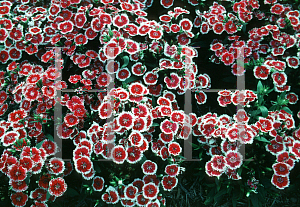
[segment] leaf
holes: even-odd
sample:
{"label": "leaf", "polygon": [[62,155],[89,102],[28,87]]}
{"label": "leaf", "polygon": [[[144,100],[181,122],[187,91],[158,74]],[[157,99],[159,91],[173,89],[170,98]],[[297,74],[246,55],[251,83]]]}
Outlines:
{"label": "leaf", "polygon": [[122,68],[126,67],[129,63],[129,57],[127,56],[123,56],[123,58],[122,58],[124,62],[121,68]]}
{"label": "leaf", "polygon": [[153,122],[152,126],[160,126],[160,124]]}
{"label": "leaf", "polygon": [[257,91],[258,93],[262,93],[264,89],[263,90],[263,86],[260,80],[257,85]]}
{"label": "leaf", "polygon": [[138,77],[136,76],[131,76],[131,77],[126,79],[123,83],[130,83],[138,79]]}
{"label": "leaf", "polygon": [[47,191],[46,198],[47,201],[49,199],[51,195],[50,195],[49,191]]}
{"label": "leaf", "polygon": [[224,188],[218,192],[214,197],[214,201],[217,202],[218,202],[222,199],[223,195],[227,193],[227,190]]}
{"label": "leaf", "polygon": [[44,140],[40,142],[36,145],[36,148],[39,148],[37,149],[41,148],[41,147],[45,140]]}
{"label": "leaf", "polygon": [[51,134],[47,134],[46,136],[48,139],[49,140],[53,141],[54,140],[52,135]]}
{"label": "leaf", "polygon": [[260,137],[256,137],[257,140],[263,142],[269,143],[271,142],[264,137],[258,136]]}
{"label": "leaf", "polygon": [[288,113],[292,115],[293,115],[293,112],[287,107],[283,107],[282,109]]}
{"label": "leaf", "polygon": [[75,189],[68,187],[66,193],[68,195],[71,197],[79,196],[79,194]]}
{"label": "leaf", "polygon": [[259,106],[259,110],[261,111],[263,117],[267,117],[268,115],[268,109],[264,106]]}

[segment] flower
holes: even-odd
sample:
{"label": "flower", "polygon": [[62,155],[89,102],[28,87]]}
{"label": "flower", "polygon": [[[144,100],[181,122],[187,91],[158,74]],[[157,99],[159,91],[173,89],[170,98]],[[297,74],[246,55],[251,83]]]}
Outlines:
{"label": "flower", "polygon": [[61,158],[56,158],[54,157],[50,159],[49,162],[48,167],[49,165],[48,169],[50,172],[56,175],[61,174],[64,170],[65,169],[64,162]]}
{"label": "flower", "polygon": [[176,164],[170,164],[172,165],[167,165],[165,168],[165,173],[170,176],[173,177],[178,175],[180,171],[179,170],[179,166]]}
{"label": "flower", "polygon": [[140,151],[138,147],[137,147],[131,146],[133,147],[128,147],[127,150],[127,155],[128,153],[127,160],[130,164],[132,164],[137,163],[140,159],[141,161],[142,156],[142,152]]}
{"label": "flower", "polygon": [[111,153],[113,161],[118,164],[120,164],[124,163],[124,162],[126,159],[128,155],[127,156],[127,152],[123,146],[119,145],[117,146],[116,146],[112,149]]}
{"label": "flower", "polygon": [[95,191],[102,191],[104,187],[104,178],[99,176],[94,176],[92,186]]}
{"label": "flower", "polygon": [[164,190],[170,191],[177,186],[178,180],[176,177],[169,176],[165,176],[163,177],[161,182]]}
{"label": "flower", "polygon": [[64,179],[59,177],[51,180],[50,179],[48,191],[50,194],[51,195],[58,197],[62,196],[67,189],[67,184],[66,184]]}
{"label": "flower", "polygon": [[124,190],[125,197],[128,199],[132,200],[136,198],[138,192],[138,188],[134,186],[131,184],[127,186],[126,186]]}
{"label": "flower", "polygon": [[242,159],[243,161],[242,155],[238,152],[230,150],[226,152],[226,158],[225,158],[227,166],[231,169],[235,169],[239,168],[242,164]]}
{"label": "flower", "polygon": [[145,184],[143,187],[143,196],[148,199],[155,199],[157,197],[159,190],[157,186],[153,183],[147,183],[149,184]]}
{"label": "flower", "polygon": [[10,197],[13,205],[19,207],[25,206],[28,199],[28,195],[27,195],[22,192],[16,192],[18,193],[11,194],[11,196]]}
{"label": "flower", "polygon": [[79,173],[86,173],[90,172],[90,171],[92,168],[93,164],[88,156],[81,156],[81,157],[75,160],[75,170]]}
{"label": "flower", "polygon": [[179,144],[176,142],[171,142],[170,144],[169,142],[168,149],[169,153],[175,156],[179,155],[181,153],[182,149],[180,145],[181,144]]}
{"label": "flower", "polygon": [[170,8],[173,4],[174,0],[160,0],[160,4],[165,8]]}
{"label": "flower", "polygon": [[142,165],[142,167],[141,165],[144,174],[148,175],[152,175],[156,173],[157,169],[157,165],[156,163],[151,161],[152,160],[146,160]]}
{"label": "flower", "polygon": [[275,187],[279,189],[283,189],[289,186],[289,177],[287,176],[283,176],[275,175],[275,173],[272,177],[271,182]]}
{"label": "flower", "polygon": [[9,167],[8,176],[12,181],[21,181],[25,180],[25,179],[27,176],[27,172],[26,168],[25,168],[18,164],[15,164]]}

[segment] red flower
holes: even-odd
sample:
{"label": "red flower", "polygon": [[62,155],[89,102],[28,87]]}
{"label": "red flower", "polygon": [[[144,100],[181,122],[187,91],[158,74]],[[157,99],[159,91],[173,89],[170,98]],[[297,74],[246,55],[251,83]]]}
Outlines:
{"label": "red flower", "polygon": [[78,117],[72,114],[73,113],[69,113],[64,117],[64,121],[65,123],[68,127],[72,127],[78,124],[79,122],[79,121]]}
{"label": "red flower", "polygon": [[92,185],[94,190],[97,191],[102,191],[104,187],[104,179],[102,177],[96,176],[93,178],[93,182]]}
{"label": "red flower", "polygon": [[235,115],[234,116],[235,120],[238,122],[248,122],[249,118],[249,117],[244,109],[239,109]]}
{"label": "red flower", "polygon": [[138,147],[142,145],[143,143],[143,136],[140,132],[136,131],[133,131],[129,136],[130,143],[134,146],[138,146]]}
{"label": "red flower", "polygon": [[268,132],[272,130],[273,128],[271,120],[265,118],[259,117],[259,121],[257,123],[256,121],[256,126],[263,132]]}
{"label": "red flower", "polygon": [[133,83],[129,85],[128,89],[131,95],[136,96],[140,96],[144,95],[145,87],[140,83]]}
{"label": "red flower", "polygon": [[214,155],[211,159],[211,163],[212,163],[211,165],[214,171],[215,170],[222,172],[225,170],[226,164],[225,157],[223,156],[218,155]]}
{"label": "red flower", "polygon": [[56,153],[58,148],[57,149],[57,144],[54,142],[50,140],[47,140],[43,141],[43,142],[42,146],[48,156],[53,155]]}
{"label": "red flower", "polygon": [[167,15],[162,15],[159,17],[160,21],[165,22],[170,22],[172,18],[171,16]]}
{"label": "red flower", "polygon": [[200,32],[203,34],[207,34],[209,32],[210,28],[208,23],[207,22],[203,22],[201,25]]}
{"label": "red flower", "polygon": [[171,142],[170,144],[169,142],[168,148],[168,152],[173,155],[176,156],[180,154],[182,150],[182,149],[179,143],[175,142]]}
{"label": "red flower", "polygon": [[170,8],[173,4],[174,0],[160,0],[160,4],[165,8]]}
{"label": "red flower", "polygon": [[38,188],[33,191],[31,191],[30,196],[30,198],[36,200],[40,202],[45,202],[47,198],[46,199],[47,194],[47,190],[40,188]]}
{"label": "red flower", "polygon": [[139,35],[144,36],[147,34],[148,34],[148,33],[150,30],[150,26],[145,24],[141,24],[139,28],[138,29],[138,33]]}
{"label": "red flower", "polygon": [[122,28],[129,23],[129,19],[127,15],[126,14],[122,14],[120,15],[116,15],[113,19],[113,25],[119,28]]}
{"label": "red flower", "polygon": [[266,145],[266,150],[270,152],[271,154],[276,155],[285,150],[285,148],[283,144],[281,143],[276,142],[276,141],[274,138],[273,141],[272,139],[268,145]]}
{"label": "red flower", "polygon": [[102,22],[101,22],[100,18],[96,18],[98,17],[94,18],[93,19],[91,22],[91,27],[94,32],[96,32],[96,33],[100,31],[104,28],[105,24]]}
{"label": "red flower", "polygon": [[179,22],[179,24],[184,31],[191,31],[193,23],[192,25],[192,23],[189,19],[185,18],[183,19]]}
{"label": "red flower", "polygon": [[134,53],[139,52],[140,48],[138,43],[134,41],[128,39],[124,42],[126,43],[126,47],[125,50],[130,54],[136,54]]}
{"label": "red flower", "polygon": [[56,175],[57,175],[63,172],[65,168],[64,163],[64,161],[60,158],[56,158],[54,157],[49,160],[49,165],[48,163],[49,168],[48,168],[50,172]]}
{"label": "red flower", "polygon": [[294,166],[294,159],[293,161],[292,156],[290,156],[288,152],[283,152],[279,154],[278,153],[276,161],[280,163],[284,163],[288,164],[290,168],[293,168]]}
{"label": "red flower", "polygon": [[164,83],[165,82],[169,90],[170,89],[176,89],[179,85],[180,80],[179,76],[175,73],[171,73],[170,75],[170,79],[167,75],[164,79]]}
{"label": "red flower", "polygon": [[8,121],[10,121],[14,123],[16,123],[25,118],[26,116],[27,118],[27,112],[23,109],[18,109],[20,110],[15,110],[8,115]]}
{"label": "red flower", "polygon": [[177,24],[172,24],[170,28],[173,33],[176,33],[180,31],[180,26]]}
{"label": "red flower", "polygon": [[82,34],[79,34],[75,36],[74,40],[76,45],[83,45],[87,44],[88,40],[86,36]]}
{"label": "red flower", "polygon": [[234,24],[232,20],[230,20],[225,24],[225,28],[224,28],[228,34],[232,34],[236,32],[237,32],[237,28],[235,24]]}
{"label": "red flower", "polygon": [[288,66],[292,68],[297,69],[299,64],[299,60],[298,57],[292,56],[294,57],[287,57],[286,61],[287,61]]}
{"label": "red flower", "polygon": [[8,61],[9,57],[9,53],[5,50],[1,50],[3,51],[0,51],[0,61],[4,64]]}
{"label": "red flower", "polygon": [[84,35],[85,35],[87,39],[92,40],[99,34],[97,33],[90,27],[86,30],[85,31]]}
{"label": "red flower", "polygon": [[83,27],[87,19],[86,18],[85,13],[76,13],[75,18],[74,17],[76,27],[81,28]]}
{"label": "red flower", "polygon": [[213,25],[213,30],[215,34],[221,34],[224,30],[224,28],[223,23],[217,23]]}
{"label": "red flower", "polygon": [[130,75],[131,75],[129,70],[127,68],[123,68],[123,69],[118,70],[117,75],[117,79],[121,81],[125,81],[126,79],[130,77]]}
{"label": "red flower", "polygon": [[22,157],[20,160],[20,166],[21,166],[27,170],[28,171],[30,171],[31,170],[33,166],[33,162],[31,158],[29,157]]}
{"label": "red flower", "polygon": [[115,59],[117,55],[119,55],[121,52],[121,47],[116,43],[112,41],[113,42],[110,42],[106,44],[105,45],[103,49],[104,49],[104,55],[109,59]]}
{"label": "red flower", "polygon": [[132,67],[131,69],[133,74],[137,76],[142,76],[146,71],[146,66],[143,66],[142,63],[138,62],[139,63],[135,63]]}
{"label": "red flower", "polygon": [[12,201],[12,204],[15,206],[20,207],[25,206],[28,199],[28,195],[27,195],[22,192],[19,192],[12,194],[10,197]]}
{"label": "red flower", "polygon": [[233,151],[232,152],[231,150],[226,152],[226,158],[225,158],[227,166],[231,169],[235,169],[239,168],[242,164],[242,160],[243,160],[242,156],[239,152]]}
{"label": "red flower", "polygon": [[177,186],[178,181],[176,177],[169,176],[165,176],[163,177],[161,182],[164,190],[171,191],[173,188]]}
{"label": "red flower", "polygon": [[33,86],[28,86],[26,89],[25,93],[24,94],[25,98],[30,101],[33,101],[38,99],[40,95],[40,92],[39,92],[37,87]]}
{"label": "red flower", "polygon": [[141,161],[142,155],[142,154],[138,147],[136,147],[132,146],[132,147],[127,148],[127,155],[128,153],[127,161],[131,164],[137,163],[140,159]]}
{"label": "red flower", "polygon": [[205,168],[206,174],[211,177],[213,176],[217,176],[218,177],[222,175],[220,174],[224,173],[213,169],[212,166],[212,161],[210,161],[206,163]]}
{"label": "red flower", "polygon": [[224,53],[223,53],[221,58],[223,63],[228,66],[232,64],[233,63],[235,59],[234,60],[234,55],[230,53],[226,52]]}
{"label": "red flower", "polygon": [[110,187],[105,191],[108,192],[102,195],[102,200],[109,204],[116,204],[119,200],[120,198],[118,193],[112,186],[108,186]]}
{"label": "red flower", "polygon": [[126,186],[124,190],[124,193],[126,198],[131,200],[135,199],[136,196],[138,192],[138,188],[134,186],[131,184],[127,186]]}
{"label": "red flower", "polygon": [[143,196],[148,199],[156,199],[159,191],[158,187],[155,184],[151,183],[147,183],[149,184],[145,184],[143,187]]}
{"label": "red flower", "polygon": [[53,179],[49,182],[49,186],[48,193],[49,191],[50,195],[52,195],[57,197],[62,196],[67,189],[67,184],[66,184],[64,179],[59,177],[58,178]]}
{"label": "red flower", "polygon": [[50,98],[54,98],[54,97],[56,94],[56,90],[54,86],[43,86],[42,89],[43,95],[44,95]]}
{"label": "red flower", "polygon": [[13,190],[17,192],[22,192],[28,189],[28,185],[27,185],[25,180],[21,181],[14,181],[10,180],[9,183]]}
{"label": "red flower", "polygon": [[79,117],[83,117],[85,115],[86,111],[83,105],[77,104],[76,103],[73,107],[73,109],[71,111],[73,112],[75,116]]}
{"label": "red flower", "polygon": [[73,31],[74,25],[72,21],[64,21],[58,24],[58,29],[61,30],[61,33],[64,34],[68,33]]}
{"label": "red flower", "polygon": [[147,72],[143,77],[144,81],[146,85],[155,85],[157,83],[158,79],[158,74],[156,73],[151,72]]}
{"label": "red flower", "polygon": [[21,39],[23,35],[22,31],[21,30],[16,28],[15,26],[10,32],[10,34],[9,34],[11,39],[15,40],[16,41],[22,40]]}
{"label": "red flower", "polygon": [[134,118],[132,113],[127,112],[123,112],[118,116],[117,120],[119,125],[123,127],[127,127],[125,128],[129,129],[133,127]]}
{"label": "red flower", "polygon": [[141,165],[144,174],[148,175],[152,175],[156,173],[157,169],[157,165],[156,163],[149,160],[148,160],[144,162],[142,166]]}
{"label": "red flower", "polygon": [[163,133],[167,134],[171,134],[171,133],[175,134],[177,131],[178,127],[177,123],[173,123],[166,119],[166,120],[163,121],[160,125],[160,127]]}
{"label": "red flower", "polygon": [[191,41],[191,39],[184,33],[179,35],[178,34],[177,39],[179,44],[182,45],[186,45],[190,43]]}
{"label": "red flower", "polygon": [[283,189],[289,186],[289,177],[287,176],[283,176],[275,175],[275,173],[272,177],[271,182],[273,185],[279,189]]}
{"label": "red flower", "polygon": [[4,134],[2,138],[3,146],[8,146],[12,144],[19,138],[20,134],[18,132],[14,131],[10,131],[8,132],[7,132]]}
{"label": "red flower", "polygon": [[86,173],[90,172],[92,168],[92,164],[93,164],[88,156],[83,156],[75,160],[75,170],[79,173]]}
{"label": "red flower", "polygon": [[21,181],[25,180],[27,176],[27,172],[26,168],[25,168],[18,164],[13,164],[15,165],[10,166],[8,170],[8,174],[7,174],[9,178],[13,181]]}
{"label": "red flower", "polygon": [[283,72],[274,72],[272,75],[272,77],[273,81],[276,86],[284,86],[287,82],[287,75]]}
{"label": "red flower", "polygon": [[260,79],[266,80],[267,79],[270,72],[270,69],[268,67],[261,65],[263,66],[255,66],[254,70],[254,74],[255,78]]}
{"label": "red flower", "polygon": [[195,93],[195,97],[197,101],[197,102],[199,105],[204,104],[206,103],[207,97],[207,96],[204,92],[200,91],[201,92]]}
{"label": "red flower", "polygon": [[124,161],[125,161],[127,157],[127,153],[123,146],[119,145],[120,146],[115,146],[112,150],[111,152],[113,160],[115,163],[120,164],[124,163]]}
{"label": "red flower", "polygon": [[171,103],[169,99],[163,97],[159,97],[157,100],[157,104],[161,106],[171,106]]}
{"label": "red flower", "polygon": [[176,176],[178,175],[180,171],[179,172],[179,168],[177,164],[170,164],[172,165],[167,165],[165,168],[165,173],[172,177]]}
{"label": "red flower", "polygon": [[276,4],[272,6],[270,10],[271,12],[271,13],[280,15],[284,10],[284,9],[283,5],[279,4]]}
{"label": "red flower", "polygon": [[286,163],[282,162],[278,162],[280,163],[276,163],[272,165],[272,167],[274,171],[275,175],[282,176],[288,176],[289,174],[289,170],[290,168]]}
{"label": "red flower", "polygon": [[285,97],[287,99],[288,99],[290,104],[296,104],[298,100],[299,100],[298,95],[293,92],[288,93]]}
{"label": "red flower", "polygon": [[38,73],[34,73],[30,75],[26,78],[28,79],[25,81],[29,84],[36,84],[42,77],[42,75]]}
{"label": "red flower", "polygon": [[159,30],[155,30],[151,29],[149,33],[149,38],[152,39],[161,39],[161,38],[163,34],[163,32]]}

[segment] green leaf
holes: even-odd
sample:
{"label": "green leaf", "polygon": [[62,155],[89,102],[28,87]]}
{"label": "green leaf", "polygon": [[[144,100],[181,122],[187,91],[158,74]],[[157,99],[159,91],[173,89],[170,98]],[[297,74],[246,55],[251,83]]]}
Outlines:
{"label": "green leaf", "polygon": [[256,137],[257,140],[263,142],[269,143],[271,142],[264,137],[258,136],[260,137]]}
{"label": "green leaf", "polygon": [[259,106],[259,110],[261,111],[263,117],[267,117],[268,115],[268,109],[264,106]]}
{"label": "green leaf", "polygon": [[227,193],[227,189],[223,188],[222,190],[218,191],[218,192],[214,197],[214,201],[218,203],[220,200],[221,202],[221,200],[223,196],[223,195]]}
{"label": "green leaf", "polygon": [[130,83],[138,79],[138,78],[139,77],[135,76],[132,75],[131,77],[126,79],[123,83]]}
{"label": "green leaf", "polygon": [[122,68],[126,67],[129,63],[129,57],[127,56],[123,56],[123,58],[122,58],[124,62],[122,66],[120,67]]}
{"label": "green leaf", "polygon": [[293,112],[287,107],[283,107],[282,109],[288,113],[292,115],[293,115]]}
{"label": "green leaf", "polygon": [[152,126],[160,126],[160,124],[153,122]]}
{"label": "green leaf", "polygon": [[68,187],[66,193],[68,195],[71,197],[79,196],[79,194],[75,189]]}
{"label": "green leaf", "polygon": [[262,93],[264,89],[262,84],[260,80],[257,85],[257,91],[258,93]]}
{"label": "green leaf", "polygon": [[49,191],[47,191],[46,198],[47,201],[49,199],[51,195],[50,195]]}
{"label": "green leaf", "polygon": [[44,140],[40,142],[36,145],[36,148],[39,148],[37,149],[41,148],[41,147],[45,140]]}
{"label": "green leaf", "polygon": [[47,134],[46,137],[49,139],[47,140],[53,141],[54,139],[52,135],[51,134]]}

